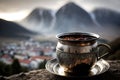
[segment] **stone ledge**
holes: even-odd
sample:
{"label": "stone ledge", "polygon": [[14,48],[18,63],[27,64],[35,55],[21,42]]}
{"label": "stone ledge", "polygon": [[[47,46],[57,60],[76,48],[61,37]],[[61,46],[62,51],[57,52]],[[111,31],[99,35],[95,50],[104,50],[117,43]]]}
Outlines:
{"label": "stone ledge", "polygon": [[[4,77],[2,76],[1,75],[0,80],[71,80],[75,79],[75,80],[79,78],[70,78],[57,76],[52,74],[46,70],[45,69],[41,69],[39,70],[34,70],[26,73],[22,73],[14,75],[8,77]],[[84,80],[120,80],[120,60],[115,60],[117,61],[108,61],[110,64],[110,69],[106,72],[100,75],[94,77],[88,78],[84,78]]]}

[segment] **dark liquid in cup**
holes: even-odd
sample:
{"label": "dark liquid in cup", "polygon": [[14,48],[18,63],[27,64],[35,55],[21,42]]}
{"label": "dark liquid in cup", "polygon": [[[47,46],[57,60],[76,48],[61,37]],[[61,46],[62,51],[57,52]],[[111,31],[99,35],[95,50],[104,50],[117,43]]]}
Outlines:
{"label": "dark liquid in cup", "polygon": [[88,35],[66,35],[59,37],[64,40],[67,40],[70,41],[68,40],[73,41],[82,41],[91,40],[95,39],[95,37]]}

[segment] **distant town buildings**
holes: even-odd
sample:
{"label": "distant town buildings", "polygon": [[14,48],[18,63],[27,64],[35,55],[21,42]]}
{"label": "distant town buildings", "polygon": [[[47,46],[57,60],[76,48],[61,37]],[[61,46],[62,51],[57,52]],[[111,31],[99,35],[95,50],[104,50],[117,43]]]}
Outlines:
{"label": "distant town buildings", "polygon": [[31,39],[27,41],[22,41],[18,43],[3,43],[2,48],[0,50],[0,61],[1,61],[7,64],[11,64],[12,63],[14,58],[18,59],[21,65],[22,66],[27,67],[33,69],[39,68],[37,67],[40,65],[37,65],[45,60],[48,60],[55,57],[56,56],[55,51],[56,44],[54,42],[46,41],[41,42],[35,41],[32,39]]}

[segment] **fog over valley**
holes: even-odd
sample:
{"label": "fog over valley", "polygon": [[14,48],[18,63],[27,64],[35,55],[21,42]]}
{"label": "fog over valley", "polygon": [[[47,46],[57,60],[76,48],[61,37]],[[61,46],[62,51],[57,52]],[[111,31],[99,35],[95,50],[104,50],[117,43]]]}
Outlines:
{"label": "fog over valley", "polygon": [[[56,12],[53,10],[42,8],[37,8],[32,11],[27,17],[20,22],[18,23],[20,24],[26,27],[26,28],[42,34],[47,35],[52,35],[54,36],[59,33],[66,32],[91,32],[99,34],[102,37],[100,38],[104,38],[108,40],[113,40],[115,38],[119,37],[120,33],[119,31],[120,21],[119,22],[120,17],[120,13],[114,10],[104,8],[100,8],[96,9],[91,12],[88,12],[84,9],[78,5],[72,2],[69,2],[56,11]],[[115,17],[112,17],[113,16]]]}
{"label": "fog over valley", "polygon": [[[119,31],[120,25],[120,9],[118,9],[119,5],[119,0],[112,1],[112,0],[109,1],[109,4],[105,4],[108,2],[101,0],[80,0],[71,1],[67,0],[44,0],[39,1],[39,0],[34,1],[30,0],[28,5],[24,4],[28,1],[21,1],[11,0],[11,2],[9,1],[1,1],[0,4],[0,11],[1,23],[3,18],[3,20],[7,20],[6,23],[12,23],[8,21],[11,21],[18,25],[19,25],[19,27],[27,29],[27,30],[37,34],[37,37],[42,35],[43,36],[55,38],[55,35],[62,32],[90,32],[99,34],[101,37],[102,38],[106,39],[111,41],[118,37],[119,37],[120,33]],[[5,32],[3,28],[1,32]],[[7,6],[6,6],[2,4],[6,4]],[[9,27],[5,27],[6,29]],[[11,6],[10,7],[9,5],[13,5]],[[3,33],[0,34],[3,35]],[[5,33],[6,35],[8,34],[6,33]],[[34,37],[36,37],[35,34]],[[12,26],[11,29],[12,31]]]}

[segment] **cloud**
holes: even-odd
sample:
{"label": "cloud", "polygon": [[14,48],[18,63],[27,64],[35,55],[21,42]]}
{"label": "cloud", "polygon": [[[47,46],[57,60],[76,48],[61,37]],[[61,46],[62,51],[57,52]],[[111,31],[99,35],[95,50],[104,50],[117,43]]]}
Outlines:
{"label": "cloud", "polygon": [[19,21],[23,19],[28,15],[30,11],[26,10],[22,10],[24,11],[19,11],[6,13],[0,13],[0,18],[3,19],[10,21]]}
{"label": "cloud", "polygon": [[66,3],[71,1],[75,2],[80,5],[86,9],[90,9],[89,10],[94,8],[97,7],[105,7],[113,9],[120,11],[119,6],[120,8],[120,0],[0,0],[0,12],[5,12],[16,11],[26,9],[30,9],[28,10],[33,9],[36,7],[42,7],[54,9],[58,9],[59,8]]}
{"label": "cloud", "polygon": [[[89,12],[90,11],[96,8],[101,7],[108,8],[119,11],[120,13],[120,7],[119,9],[120,5],[120,0],[0,0],[0,18],[7,19],[7,16],[11,16],[14,13],[15,16],[12,16],[14,17],[14,21],[17,14],[20,15],[20,14],[17,13],[21,12],[21,15],[22,15],[25,17],[26,13],[27,14],[32,10],[37,7],[48,8],[48,9],[57,10],[62,6],[68,2],[72,1],[79,5],[83,8]],[[23,14],[26,10],[26,12],[24,16]],[[10,21],[10,17],[8,17],[9,19]],[[20,17],[22,18],[22,16]]]}
{"label": "cloud", "polygon": [[[94,9],[97,8],[101,7],[102,8],[107,8],[115,10],[120,12],[120,7],[119,9],[120,5],[120,0],[75,0],[75,2],[80,5],[84,8],[89,11]],[[74,0],[73,0],[73,1],[74,1]]]}
{"label": "cloud", "polygon": [[0,11],[6,11],[7,12],[20,10],[27,9],[34,9],[36,7],[40,7],[51,8],[55,9],[53,8],[57,8],[57,6],[59,6],[61,2],[63,3],[67,1],[68,0],[0,0]]}
{"label": "cloud", "polygon": [[28,13],[29,14],[34,8],[38,7],[47,8],[55,10],[58,9],[63,5],[64,5],[64,3],[68,0],[0,0],[0,18],[11,21],[18,21],[26,17]]}

